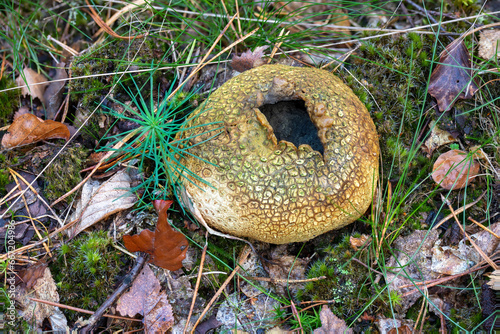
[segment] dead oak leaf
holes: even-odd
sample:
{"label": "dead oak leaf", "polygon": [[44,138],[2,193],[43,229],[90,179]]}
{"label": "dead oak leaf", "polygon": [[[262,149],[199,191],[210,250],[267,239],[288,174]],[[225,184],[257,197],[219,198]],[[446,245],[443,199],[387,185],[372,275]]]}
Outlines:
{"label": "dead oak leaf", "polygon": [[434,70],[431,75],[428,91],[430,95],[436,98],[440,112],[444,112],[448,110],[452,107],[456,100],[463,99],[468,99],[472,97],[478,89],[478,87],[473,76],[473,72],[471,66],[470,55],[462,39],[457,39],[448,45],[444,51],[440,55],[440,62]]}
{"label": "dead oak leaf", "polygon": [[132,236],[124,235],[123,239],[125,246],[129,251],[134,252],[141,251],[151,255],[149,262],[166,269],[173,271],[180,269],[182,266],[182,261],[186,256],[188,242],[183,234],[172,229],[167,219],[167,210],[173,202],[169,201],[157,200],[153,203],[159,214],[157,225],[155,231],[143,230],[140,234]]}
{"label": "dead oak leaf", "polygon": [[50,120],[43,120],[30,113],[21,115],[15,119],[8,129],[8,133],[5,134],[2,139],[2,146],[5,148],[9,148],[34,143],[39,141],[58,138],[68,140],[70,136],[70,133],[66,125],[62,123]]}
{"label": "dead oak leaf", "polygon": [[263,51],[269,47],[267,46],[262,46],[256,48],[253,52],[248,50],[240,55],[242,56],[233,56],[231,63],[231,67],[235,70],[239,72],[243,72],[250,69],[263,65],[266,62],[262,59],[263,55]]}

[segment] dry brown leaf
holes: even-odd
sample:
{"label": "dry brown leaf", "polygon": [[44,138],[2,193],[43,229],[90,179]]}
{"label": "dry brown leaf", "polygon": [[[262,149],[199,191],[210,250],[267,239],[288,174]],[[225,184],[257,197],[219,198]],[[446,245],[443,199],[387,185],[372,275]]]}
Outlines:
{"label": "dry brown leaf", "polygon": [[479,172],[479,163],[475,162],[472,158],[467,156],[467,153],[459,150],[451,150],[439,156],[435,163],[434,162],[432,177],[435,182],[444,189],[451,190],[461,189],[474,179]]}
{"label": "dry brown leaf", "polygon": [[431,122],[429,126],[431,129],[431,134],[422,147],[422,150],[427,153],[427,157],[430,158],[434,150],[440,147],[449,143],[458,141],[447,131],[439,129],[435,124],[435,122]]}
{"label": "dry brown leaf", "polygon": [[173,202],[171,201],[156,200],[153,203],[159,215],[157,225],[155,231],[143,230],[140,234],[132,236],[124,235],[123,239],[125,246],[129,251],[134,252],[140,251],[145,252],[151,255],[149,262],[166,269],[174,271],[182,268],[182,261],[186,256],[188,244],[187,240],[183,234],[172,229],[167,219],[167,210]]}
{"label": "dry brown leaf", "polygon": [[322,334],[341,333],[345,333],[349,334],[353,333],[352,329],[348,328],[344,320],[341,319],[334,315],[330,309],[327,305],[323,305],[320,314],[320,318],[322,326],[314,330],[314,334]]}
{"label": "dry brown leaf", "polygon": [[129,208],[133,206],[137,199],[130,189],[131,179],[125,170],[121,170],[102,184],[98,181],[90,180],[83,185],[82,195],[74,214],[72,215],[71,220],[77,219],[81,217],[80,221],[72,228],[68,232],[69,236],[73,237],[80,233],[80,232],[112,214]]}
{"label": "dry brown leaf", "polygon": [[128,292],[121,296],[117,303],[117,311],[124,316],[134,317],[138,314],[144,316],[143,322],[146,328],[146,333],[165,333],[174,323],[172,308],[164,291],[160,291],[161,287],[160,283],[148,265],[145,265],[141,272],[134,281],[132,286]]}
{"label": "dry brown leaf", "polygon": [[444,51],[440,55],[439,63],[434,70],[431,75],[428,91],[431,96],[437,99],[439,110],[442,112],[449,110],[458,99],[468,99],[472,97],[478,89],[478,87],[474,79],[472,81],[473,73],[471,66],[470,55],[462,39],[457,39],[448,45]]}
{"label": "dry brown leaf", "polygon": [[30,95],[34,98],[38,98],[45,106],[45,101],[43,95],[47,85],[49,84],[45,76],[29,68],[24,68],[23,75],[21,75],[16,78],[16,82],[18,86],[22,86],[27,85],[27,87],[23,87],[21,91],[23,96],[26,95]]}
{"label": "dry brown leaf", "polygon": [[263,65],[266,62],[262,59],[263,55],[263,51],[269,47],[267,46],[261,46],[256,48],[253,52],[248,50],[240,55],[242,56],[233,56],[231,63],[231,67],[235,70],[239,72],[243,72],[250,69]]}
{"label": "dry brown leaf", "polygon": [[23,114],[15,119],[7,131],[9,131],[2,137],[2,146],[5,148],[9,148],[34,143],[39,141],[58,138],[68,140],[70,136],[70,133],[66,125],[62,123],[49,120],[43,120],[32,114]]}
{"label": "dry brown leaf", "polygon": [[479,53],[478,51],[479,56],[485,59],[489,59],[493,58],[496,53],[496,58],[500,58],[500,29],[495,29],[491,30],[480,31]]}

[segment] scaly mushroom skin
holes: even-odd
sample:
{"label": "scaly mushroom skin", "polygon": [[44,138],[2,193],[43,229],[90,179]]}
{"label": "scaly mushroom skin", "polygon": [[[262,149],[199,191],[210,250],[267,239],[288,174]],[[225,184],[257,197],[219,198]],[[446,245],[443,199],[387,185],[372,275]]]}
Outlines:
{"label": "scaly mushroom skin", "polygon": [[[180,163],[205,180],[210,186],[185,174],[191,181],[183,180],[184,206],[197,209],[208,225],[228,234],[278,244],[306,241],[328,231],[341,228],[359,218],[369,208],[378,178],[379,158],[378,136],[373,122],[366,108],[348,87],[332,74],[321,69],[292,67],[281,65],[265,65],[245,72],[231,79],[214,92],[200,108],[193,112],[184,131],[180,132],[177,139],[189,138],[189,155],[184,155]],[[324,154],[315,151],[308,145],[301,145],[297,148],[291,142],[277,141],[272,128],[258,107],[287,100],[303,100],[312,121],[318,130],[318,136],[324,148]],[[191,200],[186,204],[186,192]]]}

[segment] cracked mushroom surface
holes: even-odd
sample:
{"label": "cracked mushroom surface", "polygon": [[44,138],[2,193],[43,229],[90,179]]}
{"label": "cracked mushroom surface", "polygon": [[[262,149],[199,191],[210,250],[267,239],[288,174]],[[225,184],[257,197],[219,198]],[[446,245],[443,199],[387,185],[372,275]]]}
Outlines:
{"label": "cracked mushroom surface", "polygon": [[205,182],[191,176],[186,171],[180,188],[183,205],[212,227],[231,235],[277,244],[306,241],[331,230],[341,228],[359,218],[369,207],[378,180],[379,158],[378,136],[373,122],[364,105],[340,79],[328,72],[320,69],[292,67],[283,65],[265,65],[245,72],[229,80],[213,93],[190,117],[184,129],[176,139],[184,142],[186,152],[180,161],[185,168],[202,178]]}

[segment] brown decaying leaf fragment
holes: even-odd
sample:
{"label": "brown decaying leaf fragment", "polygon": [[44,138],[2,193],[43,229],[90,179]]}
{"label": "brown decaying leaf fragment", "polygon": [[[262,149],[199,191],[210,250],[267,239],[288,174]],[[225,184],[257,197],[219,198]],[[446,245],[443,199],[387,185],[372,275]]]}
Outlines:
{"label": "brown decaying leaf fragment", "polygon": [[134,252],[138,251],[145,252],[151,255],[150,262],[160,267],[173,271],[180,269],[182,266],[182,261],[185,257],[187,252],[188,242],[183,234],[172,229],[167,220],[167,210],[174,201],[155,200],[153,203],[159,215],[157,225],[155,231],[143,230],[140,234],[132,236],[126,235],[123,238],[125,246],[129,251]]}
{"label": "brown decaying leaf fragment", "polygon": [[242,56],[233,56],[231,63],[231,67],[235,70],[239,72],[243,72],[248,70],[259,66],[265,63],[263,59],[262,60],[263,55],[263,51],[269,47],[267,46],[262,46],[256,48],[253,52],[248,50],[240,55]]}
{"label": "brown decaying leaf fragment", "polygon": [[45,106],[44,92],[46,88],[49,83],[44,75],[33,70],[29,68],[23,68],[23,75],[21,75],[16,78],[16,82],[18,86],[22,86],[26,85],[26,87],[23,87],[21,91],[23,96],[27,95],[31,95],[33,99],[38,98]]}
{"label": "brown decaying leaf fragment", "polygon": [[66,125],[62,123],[49,120],[43,120],[32,114],[23,114],[15,119],[2,139],[2,146],[5,148],[9,148],[34,143],[39,141],[58,138],[68,140],[70,136],[70,133]]}
{"label": "brown decaying leaf fragment", "polygon": [[143,321],[147,329],[147,333],[165,333],[174,323],[174,319],[171,305],[169,304],[167,296],[165,292],[161,291],[161,287],[160,283],[148,265],[145,265],[141,272],[134,281],[132,286],[128,292],[121,296],[117,303],[117,311],[124,316],[135,317],[137,313],[144,316]]}
{"label": "brown decaying leaf fragment", "polygon": [[457,39],[448,45],[444,51],[440,55],[439,63],[432,73],[428,90],[430,95],[436,98],[440,112],[448,111],[458,99],[468,99],[472,97],[478,89],[475,79],[471,80],[473,73],[471,66],[470,55],[462,39]]}
{"label": "brown decaying leaf fragment", "polygon": [[453,190],[460,189],[466,186],[469,182],[473,180],[479,172],[479,164],[472,159],[467,157],[467,153],[459,150],[451,150],[439,156],[435,163],[434,163],[432,176],[433,180],[443,188],[449,190]]}
{"label": "brown decaying leaf fragment", "polygon": [[478,51],[479,56],[485,59],[490,59],[496,56],[496,58],[500,57],[500,29],[496,29],[492,30],[480,31],[479,53]]}
{"label": "brown decaying leaf fragment", "polygon": [[327,305],[323,305],[320,314],[320,318],[322,326],[314,330],[314,334],[340,333],[345,333],[349,334],[353,333],[353,330],[347,327],[345,321],[337,317],[333,313]]}

